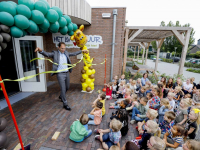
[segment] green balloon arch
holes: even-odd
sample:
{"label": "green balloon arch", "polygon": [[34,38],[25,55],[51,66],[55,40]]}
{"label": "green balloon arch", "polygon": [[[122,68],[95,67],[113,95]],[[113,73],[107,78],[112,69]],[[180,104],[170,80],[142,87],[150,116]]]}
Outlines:
{"label": "green balloon arch", "polygon": [[77,24],[72,23],[71,18],[67,15],[63,15],[62,11],[59,7],[55,6],[51,7],[50,6],[46,0],[40,0],[36,2],[32,0],[18,0],[18,4],[12,1],[6,1],[0,2],[0,23],[9,27],[11,36],[15,38],[19,38],[24,36],[27,35],[27,32],[36,34],[37,32],[46,33],[49,31],[53,33],[55,33],[59,32],[63,35],[69,34],[71,37],[78,28]]}

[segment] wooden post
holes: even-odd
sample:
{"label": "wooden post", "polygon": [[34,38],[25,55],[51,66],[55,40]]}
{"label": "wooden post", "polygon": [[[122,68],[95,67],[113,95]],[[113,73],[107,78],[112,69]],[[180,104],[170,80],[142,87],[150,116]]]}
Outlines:
{"label": "wooden post", "polygon": [[183,74],[183,70],[186,56],[189,42],[191,30],[190,28],[186,33],[184,40],[184,41],[183,45],[184,43],[182,50],[181,59],[179,68],[178,73],[179,75]]}
{"label": "wooden post", "polygon": [[138,46],[138,52],[137,59],[137,63],[139,60],[139,52],[140,46]]}
{"label": "wooden post", "polygon": [[134,46],[134,59],[135,61],[135,56],[136,50],[136,46]]}
{"label": "wooden post", "polygon": [[126,28],[125,31],[125,36],[124,49],[124,55],[123,68],[123,74],[125,72],[126,66],[127,53],[128,43],[128,38],[129,28]]}
{"label": "wooden post", "polygon": [[158,64],[159,57],[160,49],[164,41],[164,37],[163,39],[156,41],[157,47],[157,53],[155,65],[155,69],[154,69],[156,73]]}
{"label": "wooden post", "polygon": [[141,44],[143,45],[143,49],[142,60],[142,64],[144,64],[144,60],[145,48],[145,44],[142,42]]}
{"label": "wooden post", "polygon": [[146,52],[145,65],[147,65],[147,60],[149,47],[150,45],[150,41],[147,45],[146,50],[147,48]]}

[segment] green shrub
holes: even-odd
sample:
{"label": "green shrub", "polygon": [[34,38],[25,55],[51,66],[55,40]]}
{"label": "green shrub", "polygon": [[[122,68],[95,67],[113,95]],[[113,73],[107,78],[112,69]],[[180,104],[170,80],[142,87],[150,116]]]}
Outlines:
{"label": "green shrub", "polygon": [[162,58],[162,61],[166,62],[171,63],[174,61],[171,59]]}
{"label": "green shrub", "polygon": [[186,71],[197,73],[200,73],[200,70],[198,69],[196,69],[188,68]]}
{"label": "green shrub", "polygon": [[200,64],[192,64],[191,62],[187,62],[183,65],[186,67],[196,68],[200,68]]}
{"label": "green shrub", "polygon": [[132,75],[130,71],[126,72],[124,72],[125,76],[125,79],[129,79],[133,76]]}

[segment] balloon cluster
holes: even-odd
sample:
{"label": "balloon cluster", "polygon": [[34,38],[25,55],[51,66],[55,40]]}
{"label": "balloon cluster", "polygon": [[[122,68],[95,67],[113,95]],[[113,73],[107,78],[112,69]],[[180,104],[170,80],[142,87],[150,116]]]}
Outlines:
{"label": "balloon cluster", "polygon": [[81,69],[82,76],[81,80],[82,84],[82,90],[85,91],[89,92],[93,90],[94,88],[94,84],[95,78],[94,73],[95,75],[95,70],[92,66],[93,57],[91,60],[90,58],[89,51],[85,45],[87,42],[87,38],[83,32],[82,31],[84,30],[84,26],[82,25],[74,32],[74,36],[73,34],[70,39],[73,41],[75,40],[76,45],[82,49],[80,50],[87,50],[87,52],[83,52],[84,62],[84,66],[82,70]]}
{"label": "balloon cluster", "polygon": [[8,140],[6,135],[3,131],[6,127],[7,123],[6,119],[2,118],[0,118],[0,149],[6,149],[7,148],[9,144],[9,140]]}
{"label": "balloon cluster", "polygon": [[22,37],[26,35],[27,33],[28,32],[34,34],[38,32],[45,33],[49,31],[53,33],[55,33],[59,32],[63,35],[69,34],[70,36],[74,34],[74,31],[78,30],[77,29],[77,25],[71,22],[71,18],[67,15],[63,15],[63,13],[60,8],[56,6],[50,7],[47,1],[45,0],[40,0],[34,3],[34,1],[32,0],[18,0],[18,4],[12,1],[6,1],[0,2],[0,23],[10,27],[11,35],[16,38]]}
{"label": "balloon cluster", "polygon": [[[0,25],[0,52],[7,47],[7,43],[10,42],[11,38],[10,33],[9,35],[10,31],[10,28],[8,26],[1,24]],[[1,54],[0,56],[0,61],[1,59]]]}

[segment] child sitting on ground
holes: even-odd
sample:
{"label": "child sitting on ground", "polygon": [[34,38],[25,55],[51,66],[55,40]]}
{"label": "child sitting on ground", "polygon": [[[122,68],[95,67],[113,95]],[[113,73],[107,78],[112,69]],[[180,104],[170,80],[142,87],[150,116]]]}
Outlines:
{"label": "child sitting on ground", "polygon": [[113,98],[117,98],[117,81],[114,81],[112,87],[112,96]]}
{"label": "child sitting on ground", "polygon": [[136,85],[137,89],[136,87],[135,93],[139,93],[140,88],[142,87],[141,78],[138,78],[137,81]]}
{"label": "child sitting on ground", "polygon": [[196,89],[198,90],[195,90],[195,94],[193,94],[193,98],[192,101],[193,99],[193,104],[196,105],[200,105],[200,89]]}
{"label": "child sitting on ground", "polygon": [[200,110],[196,108],[192,108],[194,109],[191,109],[189,116],[189,118],[186,122],[185,127],[188,131],[188,137],[191,139],[195,139],[196,135],[196,133],[198,130],[198,129],[200,122]]}
{"label": "child sitting on ground", "polygon": [[191,94],[187,93],[189,94],[185,94],[184,97],[185,98],[191,98],[192,97]]}
{"label": "child sitting on ground", "polygon": [[149,102],[149,108],[157,110],[160,105],[160,98],[162,95],[162,90],[158,88],[154,88],[152,91],[152,93],[154,96]]}
{"label": "child sitting on ground", "polygon": [[99,100],[98,102],[97,100],[95,108],[89,113],[91,114],[88,114],[88,117],[91,119],[93,119],[89,121],[88,124],[95,125],[99,125],[101,123],[102,117],[102,112],[103,102],[102,104]]}
{"label": "child sitting on ground", "polygon": [[97,99],[92,103],[92,105],[93,109],[96,105],[96,102],[99,101],[102,103],[103,103],[102,112],[102,116],[104,116],[106,111],[105,106],[105,102],[106,94],[103,92],[99,94]]}
{"label": "child sitting on ground", "polygon": [[139,150],[138,146],[134,143],[132,142],[134,141],[128,141],[123,145],[122,150]]}
{"label": "child sitting on ground", "polygon": [[134,108],[132,105],[131,107],[126,109],[126,110],[130,110],[132,107],[132,115],[130,123],[133,124],[134,124],[135,121],[143,121],[146,117],[146,113],[148,109],[148,108],[147,104],[148,100],[146,97],[142,97],[140,100],[140,104],[135,104]]}
{"label": "child sitting on ground", "polygon": [[158,124],[160,124],[163,120],[163,118],[165,114],[165,112],[169,111],[170,107],[171,107],[169,103],[169,100],[167,98],[163,98],[162,100],[161,98],[160,106],[161,106],[158,113],[159,115]]}
{"label": "child sitting on ground", "polygon": [[[117,106],[110,106],[109,108],[111,109],[125,109],[127,106],[129,104],[130,100],[128,99],[122,100],[122,101],[117,103],[118,105]],[[114,103],[114,104],[116,104]],[[119,104],[118,103],[119,103]]]}
{"label": "child sitting on ground", "polygon": [[170,92],[169,92],[167,96],[167,97],[169,100],[169,101],[171,108],[170,107],[169,111],[174,111],[175,107],[175,100],[174,102],[173,97],[176,95],[174,93]]}
{"label": "child sitting on ground", "polygon": [[148,109],[148,111],[147,111],[145,120],[141,121],[143,122],[138,122],[138,127],[135,128],[138,129],[139,134],[140,134],[138,138],[142,136],[141,135],[145,129],[145,124],[148,120],[152,120],[156,122],[155,120],[158,115],[158,112],[156,110],[152,109]]}
{"label": "child sitting on ground", "polygon": [[153,96],[154,95],[150,92],[146,94],[147,100],[148,98],[148,103],[147,104],[149,108],[149,102],[152,98]]}
{"label": "child sitting on ground", "polygon": [[121,84],[120,82],[119,84],[119,88],[117,92],[118,96],[117,98],[123,98],[123,94],[125,86],[125,82],[126,84],[125,80],[122,80]]}
{"label": "child sitting on ground", "polygon": [[130,88],[135,91],[137,87],[136,86],[136,81],[134,79],[130,84]]}
{"label": "child sitting on ground", "polygon": [[164,136],[163,140],[165,141],[167,148],[171,148],[169,149],[174,148],[174,149],[178,148],[181,148],[183,143],[184,143],[184,135],[186,139],[187,135],[187,130],[185,130],[185,129],[182,125],[178,124],[175,124],[169,131],[164,134]]}
{"label": "child sitting on ground", "polygon": [[102,143],[103,148],[107,150],[113,145],[117,145],[119,148],[120,146],[121,133],[120,129],[122,128],[122,124],[118,119],[117,121],[114,117],[110,123],[110,129],[102,130],[104,129],[95,129],[94,133],[98,133],[101,135],[96,135],[95,138],[96,140],[100,140]]}
{"label": "child sitting on ground", "polygon": [[106,88],[106,99],[112,99],[112,82],[107,83],[109,84],[105,84]]}
{"label": "child sitting on ground", "polygon": [[118,83],[121,83],[121,81],[126,81],[125,76],[126,75],[122,74],[120,79],[119,79]]}
{"label": "child sitting on ground", "polygon": [[139,91],[138,96],[139,99],[143,97],[146,97],[146,87],[144,86],[143,85]]}
{"label": "child sitting on ground", "polygon": [[188,115],[188,107],[191,106],[192,102],[192,99],[186,98],[188,99],[182,99],[180,103],[180,106],[178,108],[176,113],[175,124],[177,124],[177,123],[182,125],[186,122]]}
{"label": "child sitting on ground", "polygon": [[145,149],[146,150],[147,148],[147,142],[150,138],[152,135],[160,137],[161,133],[161,131],[158,124],[155,122],[151,120],[148,120],[146,124],[145,125],[145,129],[142,135],[142,136],[141,140],[137,141],[139,140],[134,140],[134,143],[139,146],[141,150]]}
{"label": "child sitting on ground", "polygon": [[182,91],[182,87],[178,86],[176,86],[174,92],[175,96],[172,98],[175,100],[177,105],[179,106],[180,101],[182,98],[184,94]]}
{"label": "child sitting on ground", "polygon": [[147,141],[147,145],[150,150],[165,150],[166,146],[165,142],[160,138],[156,136],[151,136],[151,138]]}
{"label": "child sitting on ground", "polygon": [[70,128],[70,130],[71,132],[69,137],[72,141],[77,142],[81,142],[92,134],[92,130],[88,130],[88,126],[87,124],[89,120],[88,115],[84,113],[85,114],[82,114],[79,120],[73,122],[73,123]]}
{"label": "child sitting on ground", "polygon": [[169,130],[171,129],[171,128],[174,124],[174,120],[176,116],[174,112],[172,111],[169,111],[165,112],[163,123],[162,121],[159,125],[159,126],[161,130],[161,133],[164,134]]}
{"label": "child sitting on ground", "polygon": [[[183,144],[183,148],[182,146],[183,150],[199,150],[200,148],[200,142],[195,140],[188,140]],[[182,149],[181,148],[181,150],[182,150]]]}

